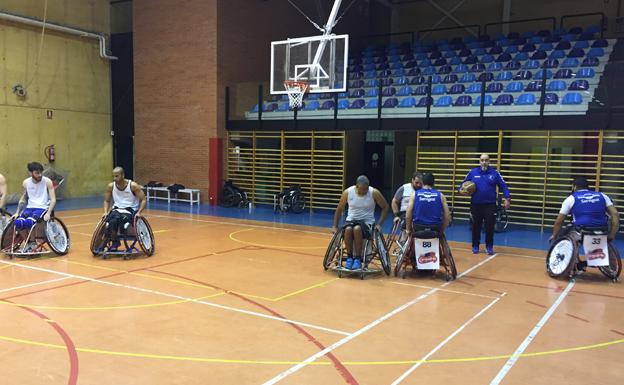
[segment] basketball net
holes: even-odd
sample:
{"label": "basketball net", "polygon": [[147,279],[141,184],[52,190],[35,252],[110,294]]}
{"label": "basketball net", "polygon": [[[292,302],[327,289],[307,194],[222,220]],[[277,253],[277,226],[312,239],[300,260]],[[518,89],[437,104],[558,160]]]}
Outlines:
{"label": "basketball net", "polygon": [[289,100],[289,104],[291,108],[298,108],[302,107],[304,94],[308,91],[309,87],[309,83],[303,81],[286,80],[288,81],[284,81],[284,86],[286,90]]}

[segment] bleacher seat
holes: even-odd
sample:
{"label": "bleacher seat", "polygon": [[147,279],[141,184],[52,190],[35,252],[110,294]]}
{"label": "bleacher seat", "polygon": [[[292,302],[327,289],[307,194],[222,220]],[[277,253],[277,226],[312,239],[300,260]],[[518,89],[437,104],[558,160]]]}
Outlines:
{"label": "bleacher seat", "polygon": [[421,74],[427,76],[428,76],[432,75],[436,73],[435,67],[430,66],[428,67],[423,68]]}
{"label": "bleacher seat", "polygon": [[494,77],[493,73],[489,72],[483,72],[485,73],[480,74],[478,78],[478,81],[482,82],[484,81],[488,82],[492,81]]}
{"label": "bleacher seat", "polygon": [[[546,93],[544,96],[544,104],[547,105],[555,105],[559,103],[559,98],[557,94],[555,93]],[[538,104],[541,104],[541,97],[538,102]]]}
{"label": "bleacher seat", "polygon": [[460,94],[464,93],[465,89],[465,86],[462,84],[455,84],[449,89],[448,94]]}
{"label": "bleacher seat", "polygon": [[505,52],[505,53],[500,54],[496,59],[496,62],[507,62],[511,61],[512,58],[510,54]]}
{"label": "bleacher seat", "polygon": [[561,65],[562,68],[574,68],[579,66],[579,62],[577,58],[566,58]]}
{"label": "bleacher seat", "polygon": [[548,57],[552,59],[562,59],[566,56],[564,51],[562,50],[553,50]]}
{"label": "bleacher seat", "polygon": [[416,99],[413,97],[406,97],[401,100],[398,106],[400,108],[405,108],[414,107],[416,103]]}
{"label": "bleacher seat", "polygon": [[537,70],[535,74],[535,79],[541,80],[544,76],[548,79],[552,78],[553,74],[551,70]]}
{"label": "bleacher seat", "polygon": [[417,76],[413,78],[409,81],[410,86],[411,85],[419,85],[425,83],[426,83],[426,79],[422,76]]}
{"label": "bleacher seat", "polygon": [[467,83],[473,82],[476,81],[476,77],[474,73],[465,73],[460,80],[460,82]]}
{"label": "bleacher seat", "polygon": [[579,48],[572,48],[568,53],[567,57],[570,58],[575,58],[584,57],[585,55],[585,53],[583,49]]}
{"label": "bleacher seat", "polygon": [[370,79],[366,82],[366,86],[369,87],[379,87],[379,83],[378,79]]}
{"label": "bleacher seat", "polygon": [[426,107],[432,104],[433,101],[431,97],[423,96],[418,102],[416,106],[417,107]]}
{"label": "bleacher seat", "polygon": [[458,97],[457,97],[453,105],[457,107],[461,107],[470,106],[472,103],[472,97],[468,95],[462,95]]}
{"label": "bleacher seat", "polygon": [[452,97],[447,95],[448,96],[442,96],[437,99],[434,104],[434,107],[448,107],[452,105]]}
{"label": "bleacher seat", "polygon": [[[277,112],[284,112],[289,111],[290,107],[289,102],[284,102],[279,105],[276,111]],[[305,103],[301,103],[304,104],[304,108],[306,107]]]}
{"label": "bleacher seat", "polygon": [[434,61],[433,65],[437,67],[442,66],[448,65],[447,64],[447,60],[444,58],[439,58]]}
{"label": "bleacher seat", "polygon": [[366,97],[378,97],[378,93],[379,94],[378,88],[370,88],[366,93]]}
{"label": "bleacher seat", "polygon": [[487,71],[493,72],[502,70],[503,66],[502,63],[497,62],[493,62],[489,64],[487,68]]}
{"label": "bleacher seat", "polygon": [[389,98],[385,100],[382,106],[382,108],[396,108],[399,103],[397,98]]}
{"label": "bleacher seat", "polygon": [[514,99],[512,95],[508,94],[500,94],[496,99],[494,103],[495,106],[505,106],[512,105],[514,101]]}
{"label": "bleacher seat", "polygon": [[408,84],[408,78],[404,76],[402,76],[397,79],[396,78],[395,84],[396,86],[400,86]]}
{"label": "bleacher seat", "polygon": [[593,42],[591,46],[593,48],[604,48],[608,46],[608,41],[604,39],[598,39]]}
{"label": "bleacher seat", "polygon": [[[485,98],[483,99],[483,103],[485,106],[489,106],[492,105],[493,101],[493,99],[491,95],[485,95]],[[478,96],[477,96],[473,104],[473,106],[480,106],[482,100],[480,95]]]}
{"label": "bleacher seat", "polygon": [[525,62],[522,68],[527,69],[535,69],[539,68],[540,65],[538,61],[536,60],[529,60]]}
{"label": "bleacher seat", "polygon": [[586,40],[579,40],[574,43],[573,48],[577,48],[584,49],[589,48],[589,42]]}
{"label": "bleacher seat", "polygon": [[360,98],[364,96],[365,94],[365,90],[363,89],[355,89],[351,91],[349,95],[350,98]]}
{"label": "bleacher seat", "polygon": [[413,92],[414,95],[424,95],[428,94],[429,87],[426,85],[423,85],[416,87]]}
{"label": "bleacher seat", "polygon": [[338,101],[338,105],[337,107],[339,110],[344,109],[348,109],[350,104],[348,99],[341,99]]}
{"label": "bleacher seat", "polygon": [[560,69],[555,73],[554,78],[557,79],[568,79],[573,77],[573,74],[571,70],[567,68],[563,68],[565,69]]}
{"label": "bleacher seat", "polygon": [[467,56],[462,62],[463,64],[470,65],[476,64],[478,62],[478,58],[475,56]]}
{"label": "bleacher seat", "polygon": [[508,71],[502,71],[497,74],[495,78],[496,81],[508,81],[512,79],[513,77],[513,76],[512,72]]}
{"label": "bleacher seat", "polygon": [[498,45],[495,45],[491,47],[488,52],[489,55],[498,55],[502,53],[503,53],[503,51],[502,47]]}
{"label": "bleacher seat", "polygon": [[380,82],[382,87],[385,87],[393,85],[394,81],[394,79],[392,78],[383,78],[379,80],[381,81]]}
{"label": "bleacher seat", "polygon": [[587,68],[581,68],[577,71],[576,76],[576,78],[592,78],[595,76],[595,72],[593,68],[585,67]]}
{"label": "bleacher seat", "polygon": [[504,53],[510,54],[510,55],[514,54],[518,52],[518,47],[515,45],[510,45],[505,48]]}
{"label": "bleacher seat", "polygon": [[406,75],[411,77],[420,75],[420,69],[416,67],[414,67],[409,70]]}
{"label": "bleacher seat", "polygon": [[534,94],[530,93],[526,94],[521,94],[517,99],[515,102],[516,105],[533,105],[536,103],[536,99]]}
{"label": "bleacher seat", "polygon": [[528,43],[524,45],[521,50],[522,53],[527,53],[532,52],[536,50],[536,48],[535,44],[531,43]]}
{"label": "bleacher seat", "polygon": [[567,88],[566,83],[562,80],[552,80],[547,86],[547,91],[561,91],[566,89]]}
{"label": "bleacher seat", "polygon": [[513,61],[517,61],[521,62],[525,61],[529,59],[529,54],[525,52],[521,52],[514,56]]}
{"label": "bleacher seat", "polygon": [[367,109],[377,109],[379,104],[378,103],[378,99],[372,99],[368,101],[368,102],[364,108]]}
{"label": "bleacher seat", "polygon": [[271,112],[275,111],[278,107],[278,104],[276,103],[267,103],[263,105],[262,110],[264,112]]}
{"label": "bleacher seat", "polygon": [[554,48],[554,50],[568,50],[571,48],[571,44],[569,41],[565,40],[560,40]]}
{"label": "bleacher seat", "polygon": [[559,66],[559,62],[558,59],[549,58],[544,61],[542,65],[542,68],[556,68]]}
{"label": "bleacher seat", "polygon": [[311,101],[309,101],[302,110],[305,111],[312,111],[317,110],[320,106],[320,105],[319,101],[315,100]]}
{"label": "bleacher seat", "polygon": [[408,86],[404,86],[400,88],[396,95],[397,96],[409,96],[411,95],[413,91],[412,87]]}
{"label": "bleacher seat", "polygon": [[513,60],[511,61],[510,61],[505,65],[505,69],[510,70],[517,70],[521,68],[521,63],[517,61]]}
{"label": "bleacher seat", "polygon": [[447,93],[447,87],[444,85],[440,84],[433,87],[431,93],[433,95],[439,95]]}
{"label": "bleacher seat", "polygon": [[548,42],[543,42],[545,43],[541,43],[538,48],[539,51],[552,51],[553,49],[554,48],[552,43]]}
{"label": "bleacher seat", "polygon": [[568,89],[568,90],[573,91],[571,90],[581,91],[585,91],[589,89],[589,83],[587,80],[583,79],[577,79],[579,80],[574,80],[570,85]]}
{"label": "bleacher seat", "polygon": [[454,68],[453,72],[457,74],[463,74],[467,72],[468,70],[468,69],[467,65],[463,64],[459,64]]}
{"label": "bleacher seat", "polygon": [[581,65],[581,67],[591,67],[598,66],[599,64],[599,59],[596,57],[586,57],[583,61]]}
{"label": "bleacher seat", "polygon": [[474,63],[470,69],[470,72],[481,72],[485,71],[485,65],[481,63]]}
{"label": "bleacher seat", "polygon": [[605,55],[604,49],[602,48],[590,48],[586,55],[589,57],[601,57]]}
{"label": "bleacher seat", "polygon": [[507,86],[505,88],[505,92],[510,93],[522,92],[524,88],[524,86],[522,82],[518,81],[514,81],[507,84]]}
{"label": "bleacher seat", "polygon": [[441,83],[446,84],[456,83],[458,80],[458,78],[456,74],[447,74],[443,79]]}
{"label": "bleacher seat", "polygon": [[527,92],[537,92],[541,91],[542,87],[542,81],[531,81],[527,86],[525,90]]}
{"label": "bleacher seat", "polygon": [[533,53],[530,58],[533,60],[542,60],[546,58],[547,56],[546,52],[543,50],[538,50]]}
{"label": "bleacher seat", "polygon": [[502,83],[496,82],[492,83],[489,83],[486,88],[486,92],[491,93],[499,93],[503,91],[503,87]]}
{"label": "bleacher seat", "polygon": [[480,83],[473,83],[469,85],[468,90],[466,90],[466,93],[478,93],[480,94],[482,90],[482,84]]}
{"label": "bleacher seat", "polygon": [[449,65],[444,65],[440,67],[438,71],[438,74],[450,74],[452,71],[452,67]]}
{"label": "bleacher seat", "polygon": [[582,104],[582,95],[579,93],[575,92],[571,92],[565,94],[561,102],[561,104],[568,105],[575,105]]}
{"label": "bleacher seat", "polygon": [[397,88],[393,87],[382,88],[382,96],[387,97],[394,96],[396,93],[396,89]]}
{"label": "bleacher seat", "polygon": [[520,70],[513,78],[513,80],[528,80],[532,78],[532,72],[528,70]]}

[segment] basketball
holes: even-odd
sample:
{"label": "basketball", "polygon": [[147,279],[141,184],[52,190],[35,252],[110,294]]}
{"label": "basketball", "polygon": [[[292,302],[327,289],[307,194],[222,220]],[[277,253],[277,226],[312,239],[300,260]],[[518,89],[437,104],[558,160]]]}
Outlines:
{"label": "basketball", "polygon": [[476,184],[471,181],[467,181],[463,183],[462,184],[460,188],[460,194],[465,195],[472,195],[476,190]]}

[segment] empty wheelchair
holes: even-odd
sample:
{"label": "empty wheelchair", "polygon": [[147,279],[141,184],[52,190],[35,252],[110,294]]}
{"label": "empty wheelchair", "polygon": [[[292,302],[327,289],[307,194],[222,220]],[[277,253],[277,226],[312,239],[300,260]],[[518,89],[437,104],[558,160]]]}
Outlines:
{"label": "empty wheelchair", "polygon": [[364,248],[362,268],[357,270],[347,269],[344,266],[347,256],[347,251],[344,245],[344,228],[334,233],[327,250],[323,262],[323,266],[325,270],[330,269],[337,272],[339,277],[347,274],[351,275],[358,274],[362,280],[366,275],[383,272],[387,275],[390,275],[391,271],[390,263],[384,240],[383,234],[375,228],[373,228],[371,239],[364,239],[362,247]]}
{"label": "empty wheelchair", "polygon": [[107,227],[112,211],[105,217],[102,217],[96,227],[91,240],[90,249],[94,257],[102,257],[104,260],[112,257],[121,257],[125,260],[134,258],[143,252],[146,256],[152,256],[155,251],[155,239],[151,227],[145,217],[134,215],[132,223],[125,229],[119,229],[116,238],[119,244],[115,244],[115,239],[109,236]]}
{"label": "empty wheelchair", "polygon": [[294,213],[302,213],[305,208],[305,197],[302,192],[300,185],[291,185],[278,194],[274,195],[274,211],[283,213],[287,211],[291,211]]}
{"label": "empty wheelchair", "polygon": [[564,278],[573,279],[578,275],[579,271],[584,271],[584,266],[579,268],[579,249],[582,244],[585,252],[587,267],[597,268],[608,278],[616,282],[622,270],[622,264],[619,253],[612,243],[607,241],[608,229],[603,227],[596,228],[584,227],[569,225],[567,228],[561,231],[559,236],[553,241],[549,249],[546,259],[546,270],[550,277],[557,278]]}
{"label": "empty wheelchair", "polygon": [[1,234],[0,247],[3,253],[11,258],[15,257],[32,258],[53,253],[60,256],[67,254],[70,248],[70,237],[66,226],[60,219],[54,216],[53,211],[49,221],[44,221],[43,217],[45,213],[28,229],[17,230],[14,217],[9,220]]}
{"label": "empty wheelchair", "polygon": [[454,259],[450,248],[444,234],[440,234],[437,229],[423,227],[418,229],[409,238],[405,246],[397,257],[394,273],[397,276],[406,277],[409,268],[411,273],[419,271],[428,271],[434,273],[438,270],[443,270],[447,281],[454,280],[457,276],[457,271]]}
{"label": "empty wheelchair", "polygon": [[222,188],[221,193],[221,202],[222,206],[227,207],[237,207],[241,208],[249,206],[250,201],[247,194],[244,190],[237,186],[231,181],[227,180]]}

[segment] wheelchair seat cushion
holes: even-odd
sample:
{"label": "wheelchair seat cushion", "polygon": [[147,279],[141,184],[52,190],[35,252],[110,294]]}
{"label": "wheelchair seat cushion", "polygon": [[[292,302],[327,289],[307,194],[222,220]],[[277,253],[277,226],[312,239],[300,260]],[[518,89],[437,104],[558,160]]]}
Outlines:
{"label": "wheelchair seat cushion", "polygon": [[414,231],[414,237],[418,239],[431,239],[438,238],[439,234],[438,231],[429,229],[425,229],[421,230],[418,230]]}
{"label": "wheelchair seat cushion", "polygon": [[608,227],[602,226],[597,227],[583,226],[578,226],[579,229],[582,234],[599,235],[604,235],[608,234]]}

